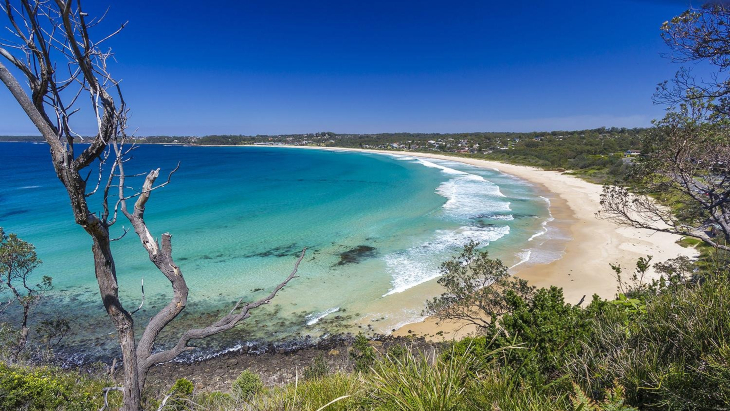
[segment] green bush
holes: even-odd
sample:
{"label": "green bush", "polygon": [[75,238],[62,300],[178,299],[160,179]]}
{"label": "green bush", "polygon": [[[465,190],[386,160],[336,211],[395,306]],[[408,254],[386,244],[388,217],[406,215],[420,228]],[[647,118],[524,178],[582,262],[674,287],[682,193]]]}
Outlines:
{"label": "green bush", "polygon": [[489,334],[493,341],[493,349],[514,346],[521,348],[501,351],[499,360],[502,365],[511,368],[521,376],[536,384],[545,384],[564,377],[567,372],[565,367],[569,360],[582,351],[583,343],[593,335],[593,319],[597,313],[613,308],[609,304],[595,296],[591,304],[585,309],[565,303],[563,297],[562,289],[555,287],[539,289],[531,300],[526,300],[513,293],[508,293],[507,301],[510,306],[508,313],[490,327]]}
{"label": "green bush", "polygon": [[[72,411],[79,410],[98,410],[103,404],[103,388],[112,385],[112,382],[102,379],[96,379],[80,373],[66,372],[55,368],[45,367],[29,367],[9,366],[0,362],[0,410],[55,410],[60,409]],[[121,393],[111,392],[109,398],[112,407],[119,407],[121,400]]]}
{"label": "green bush", "polygon": [[371,368],[375,363],[377,357],[375,349],[370,344],[367,338],[360,332],[356,337],[353,343],[352,349],[350,352],[350,357],[354,362],[354,369],[359,372],[369,372]]}
{"label": "green bush", "polygon": [[168,393],[183,396],[190,396],[194,390],[194,386],[192,382],[184,378],[181,378],[176,381]]}
{"label": "green bush", "polygon": [[192,382],[184,378],[179,378],[173,385],[168,393],[170,396],[166,404],[167,408],[179,411],[189,408],[192,402],[191,398],[194,390],[194,386]]}
{"label": "green bush", "polygon": [[311,364],[304,370],[303,375],[304,379],[306,380],[322,378],[329,374],[329,368],[323,354],[320,354],[313,359]]}
{"label": "green bush", "polygon": [[263,385],[259,375],[245,369],[235,380],[232,385],[232,391],[239,399],[247,400],[251,398],[263,389]]}
{"label": "green bush", "polygon": [[730,333],[730,287],[727,276],[708,277],[703,283],[689,283],[681,287],[672,287],[647,301],[645,313],[634,318],[628,326],[621,319],[597,316],[594,337],[586,341],[586,349],[576,360],[572,367],[575,378],[595,396],[613,385],[614,378],[625,388],[628,402],[644,409],[670,409],[674,410],[721,409],[727,406],[730,400],[730,349],[727,344]]}

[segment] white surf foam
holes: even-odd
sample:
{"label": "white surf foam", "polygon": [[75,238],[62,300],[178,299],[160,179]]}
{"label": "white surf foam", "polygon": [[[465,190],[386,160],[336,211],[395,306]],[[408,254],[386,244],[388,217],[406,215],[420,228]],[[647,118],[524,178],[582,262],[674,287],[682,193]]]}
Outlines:
{"label": "white surf foam", "polygon": [[417,161],[421,164],[427,167],[432,168],[436,168],[447,174],[458,175],[468,175],[468,173],[461,171],[430,161],[418,157]]}
{"label": "white surf foam", "polygon": [[436,190],[438,194],[446,198],[447,202],[442,206],[447,216],[463,219],[473,218],[480,215],[496,213],[503,213],[511,210],[509,201],[504,200],[504,196],[500,191],[498,186],[478,176],[481,179],[474,179],[467,176],[474,176],[466,174],[466,176],[454,178],[442,183]]}
{"label": "white surf foam", "polygon": [[515,217],[511,214],[494,214],[492,215],[488,215],[484,216],[484,218],[492,220],[509,221],[513,221]]}
{"label": "white surf foam", "polygon": [[416,160],[416,157],[406,155],[392,154],[386,154],[398,160],[405,161],[411,161]]}
{"label": "white surf foam", "polygon": [[338,307],[334,307],[318,313],[314,313],[310,314],[305,317],[307,327],[315,324],[328,315],[339,311],[341,309]]}
{"label": "white surf foam", "polygon": [[531,236],[528,240],[529,241],[527,242],[532,241],[536,238],[541,236],[547,233],[548,232],[547,225],[548,221],[550,221],[553,219],[549,219],[542,222],[540,231],[537,232]]}
{"label": "white surf foam", "polygon": [[542,236],[548,232],[548,226],[547,228],[548,223],[554,221],[554,217],[552,215],[550,208],[551,203],[549,199],[543,196],[539,197],[544,200],[547,204],[549,217],[541,223],[541,230],[531,236],[527,241],[531,241],[538,237]]}
{"label": "white surf foam", "polygon": [[509,269],[511,269],[524,263],[530,260],[531,254],[532,254],[532,250],[528,249],[529,250],[524,250],[516,255],[520,257],[520,261],[509,267]]}
{"label": "white surf foam", "polygon": [[391,283],[392,287],[384,296],[402,292],[415,286],[431,280],[440,276],[439,267],[440,261],[434,261],[433,256],[440,255],[448,251],[458,251],[471,240],[478,241],[482,247],[509,234],[510,228],[506,226],[498,227],[471,227],[465,226],[455,230],[437,230],[432,240],[400,252],[389,254],[384,257],[388,270],[392,277]]}

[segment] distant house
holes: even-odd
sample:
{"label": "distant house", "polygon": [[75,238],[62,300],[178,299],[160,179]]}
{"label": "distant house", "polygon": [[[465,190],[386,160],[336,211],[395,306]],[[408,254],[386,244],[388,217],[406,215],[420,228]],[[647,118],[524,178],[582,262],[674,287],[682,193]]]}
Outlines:
{"label": "distant house", "polygon": [[641,151],[639,150],[627,150],[624,154],[628,157],[630,157],[637,156],[641,154]]}

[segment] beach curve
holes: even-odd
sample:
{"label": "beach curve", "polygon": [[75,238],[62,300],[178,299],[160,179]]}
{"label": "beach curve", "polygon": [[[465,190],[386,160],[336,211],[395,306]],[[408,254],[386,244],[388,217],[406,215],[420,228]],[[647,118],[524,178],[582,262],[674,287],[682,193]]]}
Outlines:
{"label": "beach curve", "polygon": [[[290,146],[298,148],[323,149],[333,151],[351,151],[391,155],[402,154],[414,157],[453,161],[481,168],[493,170],[525,180],[552,194],[549,206],[555,224],[559,224],[571,235],[560,258],[544,264],[527,262],[513,267],[511,272],[538,287],[558,286],[562,288],[567,303],[577,304],[585,295],[588,302],[593,294],[608,299],[615,297],[617,284],[609,264],[619,264],[628,272],[632,271],[638,257],[653,256],[652,262],[662,262],[679,256],[696,257],[696,250],[680,246],[677,242],[681,236],[643,229],[621,226],[606,220],[597,219],[596,214],[600,208],[601,185],[591,183],[566,173],[493,161],[429,153],[358,149],[350,148]],[[395,331],[394,335],[411,335],[436,336],[440,339],[459,338],[474,330],[461,324],[436,321],[434,317],[426,317],[423,321],[404,325]]]}

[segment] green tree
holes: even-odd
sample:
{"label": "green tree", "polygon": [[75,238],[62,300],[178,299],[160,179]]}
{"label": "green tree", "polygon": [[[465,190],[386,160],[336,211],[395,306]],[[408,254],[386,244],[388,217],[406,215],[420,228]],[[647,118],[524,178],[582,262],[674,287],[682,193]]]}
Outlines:
{"label": "green tree", "polygon": [[485,330],[492,326],[498,317],[510,312],[513,308],[511,300],[515,298],[530,300],[534,294],[535,288],[528,285],[526,281],[510,275],[506,266],[499,259],[489,259],[487,251],[481,251],[477,249],[478,243],[472,241],[466,245],[460,254],[443,263],[440,268],[442,275],[437,282],[445,288],[446,292],[428,302],[425,312],[443,320],[453,320],[474,325],[481,330]]}
{"label": "green tree", "polygon": [[[636,174],[644,193],[633,194],[623,187],[605,187],[601,200],[602,208],[600,216],[625,225],[695,237],[723,250],[730,250],[730,127],[730,78],[727,70],[730,66],[730,5],[718,2],[696,9],[690,9],[662,25],[662,36],[671,50],[671,60],[681,63],[701,63],[713,70],[708,78],[698,78],[687,68],[680,69],[674,79],[661,84],[655,97],[657,102],[669,104],[669,110],[664,118],[656,122],[642,149],[643,155]],[[672,209],[660,205],[645,194],[652,194],[673,205]]]}
{"label": "green tree", "polygon": [[27,344],[29,330],[28,321],[32,307],[39,301],[44,292],[50,289],[52,285],[52,278],[44,275],[39,283],[33,284],[31,277],[32,271],[42,263],[37,257],[34,245],[20,239],[14,234],[5,234],[2,228],[0,228],[0,293],[9,291],[11,295],[10,300],[5,303],[0,312],[5,311],[11,304],[16,303],[20,304],[22,308],[21,330],[15,349],[11,355],[11,359],[16,360]]}

